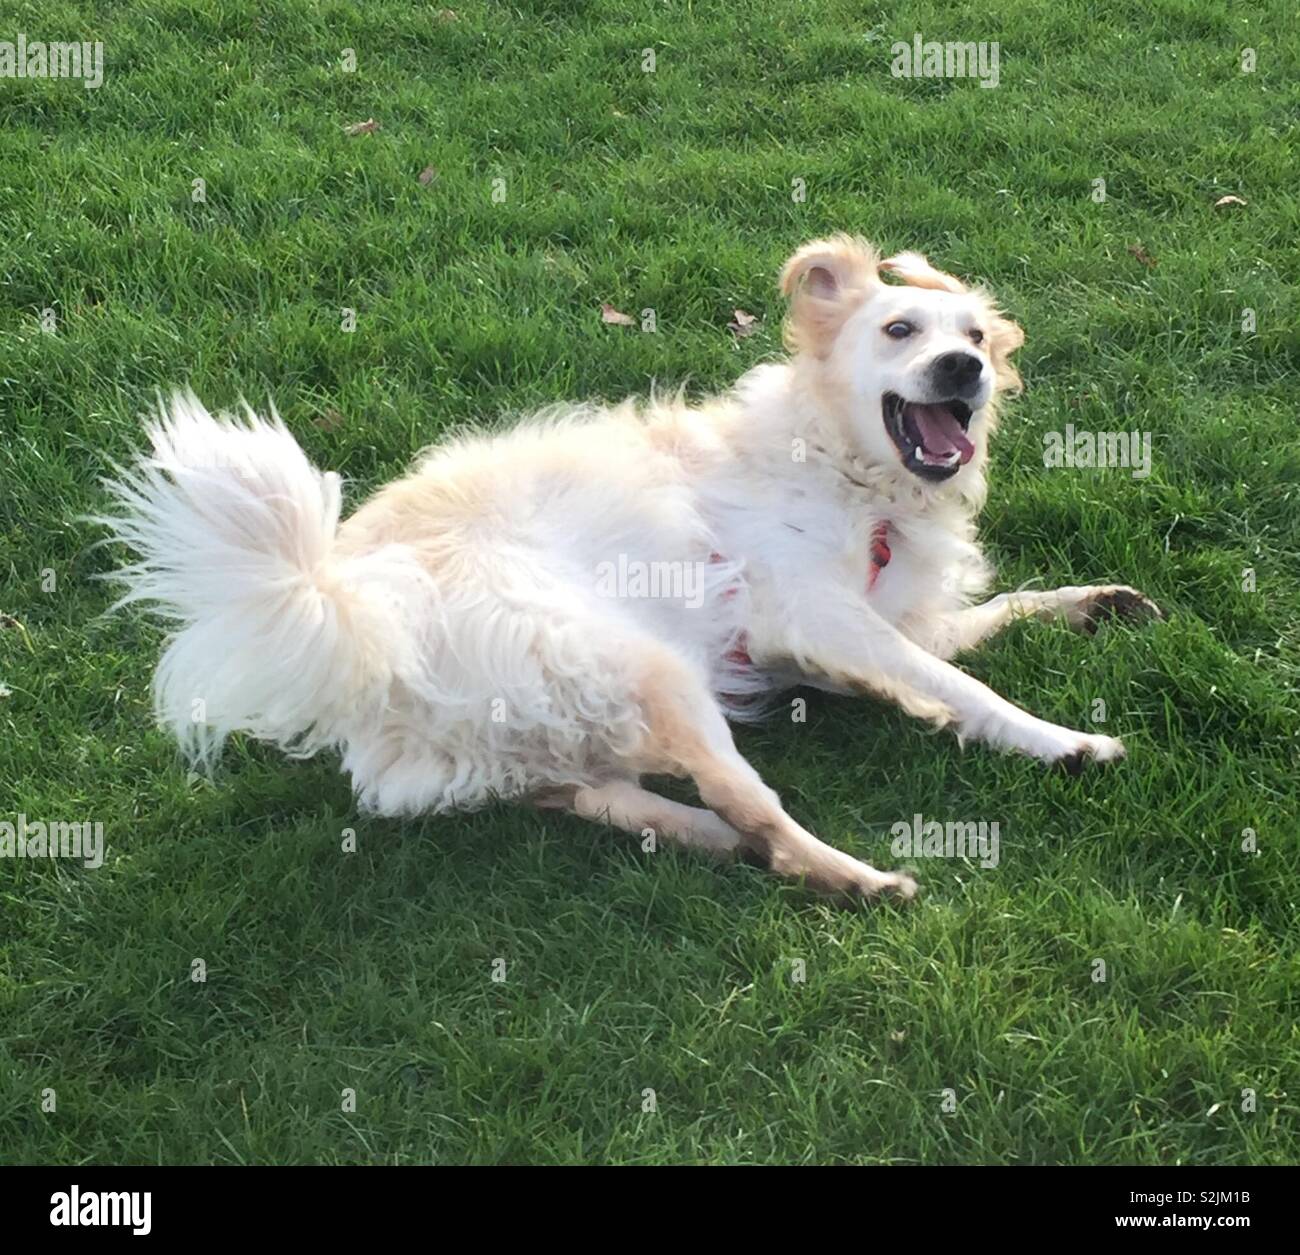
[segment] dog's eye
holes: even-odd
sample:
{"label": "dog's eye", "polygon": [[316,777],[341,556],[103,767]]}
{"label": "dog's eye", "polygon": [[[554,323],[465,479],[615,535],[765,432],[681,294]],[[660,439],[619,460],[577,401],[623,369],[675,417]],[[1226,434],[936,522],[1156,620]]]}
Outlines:
{"label": "dog's eye", "polygon": [[897,320],[885,326],[884,330],[886,334],[892,338],[900,340],[909,336],[913,333],[915,329],[913,325],[906,321],[901,320]]}
{"label": "dog's eye", "polygon": [[972,329],[969,333],[969,337],[973,344],[980,345],[985,339],[984,333],[978,329]]}

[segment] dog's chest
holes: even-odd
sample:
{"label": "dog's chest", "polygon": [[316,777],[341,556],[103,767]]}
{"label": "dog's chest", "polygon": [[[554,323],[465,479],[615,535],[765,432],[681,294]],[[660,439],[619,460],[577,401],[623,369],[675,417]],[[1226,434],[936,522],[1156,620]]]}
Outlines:
{"label": "dog's chest", "polygon": [[890,517],[887,511],[857,527],[845,538],[841,561],[852,589],[862,594],[871,610],[889,623],[897,623],[922,611],[941,613],[959,603],[956,591],[962,581],[954,567],[960,565],[960,555],[954,552],[946,535],[935,536],[932,529],[909,517]]}
{"label": "dog's chest", "polygon": [[782,601],[797,593],[793,604],[814,614],[821,596],[837,592],[865,600],[865,605],[888,622],[896,623],[918,613],[941,613],[960,604],[970,569],[981,564],[977,549],[937,522],[904,510],[891,511],[888,505],[857,509],[831,508],[832,502],[786,500],[746,534],[749,544],[739,543],[736,550],[753,578],[754,594],[761,599],[767,587]]}

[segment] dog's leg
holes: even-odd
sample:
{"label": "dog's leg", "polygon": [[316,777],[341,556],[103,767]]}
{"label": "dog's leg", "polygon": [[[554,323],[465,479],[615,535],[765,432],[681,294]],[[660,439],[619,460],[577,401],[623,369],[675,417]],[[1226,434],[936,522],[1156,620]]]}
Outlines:
{"label": "dog's leg", "polygon": [[1029,590],[999,595],[982,604],[946,615],[933,629],[922,634],[909,633],[942,659],[972,649],[1018,619],[1033,617],[1043,620],[1061,619],[1076,630],[1091,634],[1105,618],[1139,620],[1164,617],[1157,605],[1135,589],[1120,585],[1095,585],[1040,591]]}
{"label": "dog's leg", "polygon": [[609,824],[635,835],[652,834],[719,857],[733,856],[742,846],[742,836],[711,810],[685,805],[652,793],[630,780],[619,780],[597,787],[580,787],[539,799],[539,805],[561,807],[584,818]]}
{"label": "dog's leg", "polygon": [[1038,719],[1003,698],[972,677],[923,648],[877,615],[865,599],[842,589],[804,589],[794,579],[785,587],[778,613],[760,614],[750,634],[749,653],[760,664],[791,659],[806,673],[822,673],[840,686],[874,692],[895,701],[910,713],[941,723],[954,723],[959,734],[1078,770],[1087,759],[1106,761],[1124,756],[1123,744],[1113,738],[1079,732]]}
{"label": "dog's leg", "polygon": [[777,796],[737,750],[724,717],[706,683],[689,666],[667,651],[656,650],[645,657],[639,691],[647,735],[637,758],[643,770],[691,776],[706,806],[738,834],[740,845],[781,876],[803,880],[818,892],[867,899],[886,893],[910,899],[916,892],[915,881],[901,873],[883,872],[821,842],[786,814]]}

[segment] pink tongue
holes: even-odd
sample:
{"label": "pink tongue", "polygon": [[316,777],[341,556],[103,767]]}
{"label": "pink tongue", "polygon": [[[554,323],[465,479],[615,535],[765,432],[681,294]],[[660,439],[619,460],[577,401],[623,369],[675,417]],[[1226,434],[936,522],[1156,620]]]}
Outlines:
{"label": "pink tongue", "polygon": [[920,435],[924,451],[936,459],[944,459],[954,451],[958,451],[962,465],[973,457],[974,449],[958,421],[946,407],[937,405],[924,405],[912,403],[908,407],[908,414],[915,424]]}

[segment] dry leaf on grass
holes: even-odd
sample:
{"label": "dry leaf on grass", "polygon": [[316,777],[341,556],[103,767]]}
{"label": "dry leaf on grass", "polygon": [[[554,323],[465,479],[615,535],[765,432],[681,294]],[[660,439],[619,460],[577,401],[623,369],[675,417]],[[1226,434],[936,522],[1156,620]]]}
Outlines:
{"label": "dry leaf on grass", "polygon": [[355,136],[374,133],[380,129],[380,124],[372,117],[363,122],[360,122],[344,126],[345,133],[350,136]]}
{"label": "dry leaf on grass", "polygon": [[1225,195],[1219,199],[1214,204],[1214,208],[1236,205],[1244,206],[1248,203],[1243,199],[1235,195]]}
{"label": "dry leaf on grass", "polygon": [[738,338],[743,338],[752,334],[756,328],[758,321],[757,316],[748,313],[741,309],[735,309],[733,313],[735,318],[726,325]]}
{"label": "dry leaf on grass", "polygon": [[1127,251],[1135,257],[1140,263],[1149,268],[1154,268],[1157,264],[1156,259],[1140,244],[1128,246]]}
{"label": "dry leaf on grass", "polygon": [[625,326],[635,326],[635,318],[621,312],[608,303],[601,303],[601,314],[602,322],[607,324]]}

